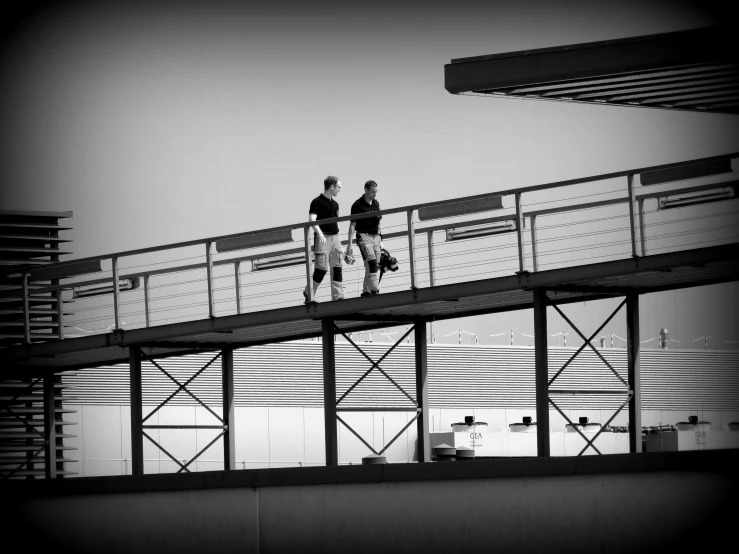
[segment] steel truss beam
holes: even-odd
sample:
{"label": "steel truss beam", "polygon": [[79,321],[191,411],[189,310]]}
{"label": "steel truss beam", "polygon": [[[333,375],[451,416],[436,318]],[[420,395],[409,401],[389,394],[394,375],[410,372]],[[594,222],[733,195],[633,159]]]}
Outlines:
{"label": "steel truss beam", "polygon": [[[177,472],[190,472],[189,466],[222,437],[224,437],[224,469],[234,469],[235,461],[233,418],[233,349],[225,349],[217,354],[185,382],[181,383],[152,358],[148,356],[137,346],[130,349],[131,363],[132,454],[134,474],[143,474],[143,438],[147,439],[171,459],[180,466]],[[148,434],[144,429],[219,429],[220,433],[194,456],[184,464],[174,456]],[[167,404],[179,393],[183,391],[213,415],[222,424],[218,425],[144,425],[151,417]],[[177,389],[172,393],[144,418],[142,414],[142,392],[141,363],[143,357],[177,385]],[[222,360],[223,397],[223,418],[217,414],[186,387],[191,383],[219,358]]]}
{"label": "steel truss beam", "polygon": [[[595,441],[616,416],[629,404],[630,425],[629,430],[631,443],[631,436],[640,432],[640,417],[636,416],[632,406],[636,406],[636,410],[640,410],[640,405],[638,393],[639,387],[638,380],[632,379],[632,360],[629,356],[629,377],[628,382],[624,379],[592,344],[591,342],[621,309],[625,304],[629,313],[633,311],[627,304],[631,302],[638,302],[638,294],[631,292],[615,309],[599,328],[588,338],[575,325],[559,308],[556,302],[546,297],[545,290],[538,293],[544,293],[544,301],[552,306],[582,339],[584,343],[567,361],[546,384],[547,400],[576,432],[585,440],[586,444],[578,454],[579,457],[589,448],[593,448],[598,454],[602,454],[595,445]],[[595,435],[589,440],[582,432],[559,407],[550,396],[554,394],[619,394],[619,393],[628,395],[626,399]],[[551,386],[554,382],[571,363],[586,347],[590,348],[626,388],[621,390],[552,390]],[[632,338],[632,327],[627,314],[629,337]],[[637,451],[630,445],[630,452]],[[537,342],[537,350],[542,346]],[[636,340],[638,345],[638,333]],[[547,348],[545,343],[543,348]]]}
{"label": "steel truss beam", "polygon": [[[335,422],[338,421],[363,443],[374,454],[381,455],[415,422],[417,422],[419,437],[419,462],[430,462],[430,454],[428,438],[428,411],[427,364],[425,332],[425,322],[415,318],[411,327],[375,362],[341,329],[335,325],[333,320],[323,320],[324,369],[327,465],[338,465],[337,449],[335,443],[337,437]],[[414,416],[407,422],[397,434],[378,451],[372,446],[340,416],[338,412],[358,412],[383,411],[415,412]],[[342,402],[375,368],[412,403],[413,407],[403,408],[361,408],[339,407]],[[372,365],[337,400],[335,386],[335,368],[334,335],[338,332]],[[416,399],[403,389],[380,365],[411,332],[415,332],[416,346]]]}

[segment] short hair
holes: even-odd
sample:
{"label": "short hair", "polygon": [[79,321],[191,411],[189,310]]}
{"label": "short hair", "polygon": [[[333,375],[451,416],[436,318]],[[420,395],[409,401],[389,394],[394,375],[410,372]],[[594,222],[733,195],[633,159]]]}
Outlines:
{"label": "short hair", "polygon": [[329,175],[324,180],[324,190],[327,190],[338,183],[339,179],[335,176]]}
{"label": "short hair", "polygon": [[365,190],[369,190],[372,186],[376,187],[378,186],[376,182],[373,180],[368,180],[365,184],[364,186]]}

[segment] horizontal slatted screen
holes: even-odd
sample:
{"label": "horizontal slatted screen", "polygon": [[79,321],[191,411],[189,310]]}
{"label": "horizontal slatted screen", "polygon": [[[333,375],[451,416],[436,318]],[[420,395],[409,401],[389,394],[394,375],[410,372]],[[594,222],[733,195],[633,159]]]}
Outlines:
{"label": "horizontal slatted screen", "polygon": [[[525,408],[534,406],[534,350],[530,347],[428,345],[430,407],[439,408]],[[684,410],[700,406],[707,410],[739,410],[739,352],[646,350],[641,353],[642,409]],[[306,341],[253,347],[234,352],[236,406],[322,406],[322,351],[320,342]],[[63,379],[65,383],[74,385],[75,404],[129,404],[129,367],[121,364],[80,371]],[[552,390],[592,389],[625,390],[625,386],[592,351],[583,351],[551,385]],[[374,371],[341,402],[341,407],[411,407],[411,401],[378,371]],[[415,399],[414,344],[402,343],[380,364],[381,368],[411,396]],[[337,394],[341,395],[370,368],[370,363],[349,344],[336,343]],[[146,360],[143,364],[143,397],[145,405],[158,405],[177,389],[176,384]],[[207,405],[221,406],[221,366],[219,358],[187,387]],[[214,357],[215,352],[156,360],[173,377],[182,384]],[[605,409],[619,406],[626,396],[615,394],[584,396],[557,395],[554,399],[560,407]],[[603,349],[598,351],[626,381],[626,349]],[[575,348],[549,348],[549,372],[552,377],[575,352]],[[388,350],[389,344],[362,344],[367,355],[376,361]],[[175,405],[195,405],[195,401],[183,391],[170,402]]]}

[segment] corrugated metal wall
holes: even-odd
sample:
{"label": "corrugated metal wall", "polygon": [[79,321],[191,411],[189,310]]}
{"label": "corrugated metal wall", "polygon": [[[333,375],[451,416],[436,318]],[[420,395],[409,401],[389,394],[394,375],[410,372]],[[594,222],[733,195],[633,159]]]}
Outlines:
{"label": "corrugated metal wall", "polygon": [[[529,347],[429,345],[429,401],[433,408],[526,408],[534,406],[534,349]],[[739,352],[713,351],[643,350],[641,354],[642,388],[642,409],[647,410],[682,410],[699,406],[707,410],[739,410]],[[253,347],[236,351],[234,355],[236,406],[323,406],[321,343],[306,341]],[[82,371],[64,377],[64,382],[76,386],[69,394],[76,397],[75,404],[129,404],[128,365],[116,365]],[[583,351],[552,385],[552,389],[614,389],[625,388],[593,352]],[[411,402],[376,369],[340,405],[348,407],[409,407]],[[336,343],[337,389],[340,396],[370,367],[369,362],[348,343]],[[400,344],[380,366],[414,398],[414,344]],[[218,359],[187,387],[206,404],[221,405],[221,365]],[[178,388],[170,379],[148,362],[144,362],[144,404],[158,405]],[[165,359],[157,362],[182,384],[216,355],[209,353]],[[578,396],[555,399],[562,408],[606,409],[619,406],[624,396]],[[626,349],[601,349],[602,356],[626,379]],[[553,376],[577,349],[549,348],[549,372]],[[362,347],[373,360],[379,359],[391,345],[362,343]],[[170,402],[175,405],[194,405],[195,401],[183,391]]]}

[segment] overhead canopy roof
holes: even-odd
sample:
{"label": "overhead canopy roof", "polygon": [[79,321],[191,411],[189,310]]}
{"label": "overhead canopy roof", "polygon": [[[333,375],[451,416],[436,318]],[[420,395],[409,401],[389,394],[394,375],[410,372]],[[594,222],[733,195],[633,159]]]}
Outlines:
{"label": "overhead canopy roof", "polygon": [[711,27],[692,30],[491,55],[456,59],[445,65],[445,89],[454,94],[475,94],[509,97],[715,112],[739,114],[739,60],[734,39],[723,28]]}

